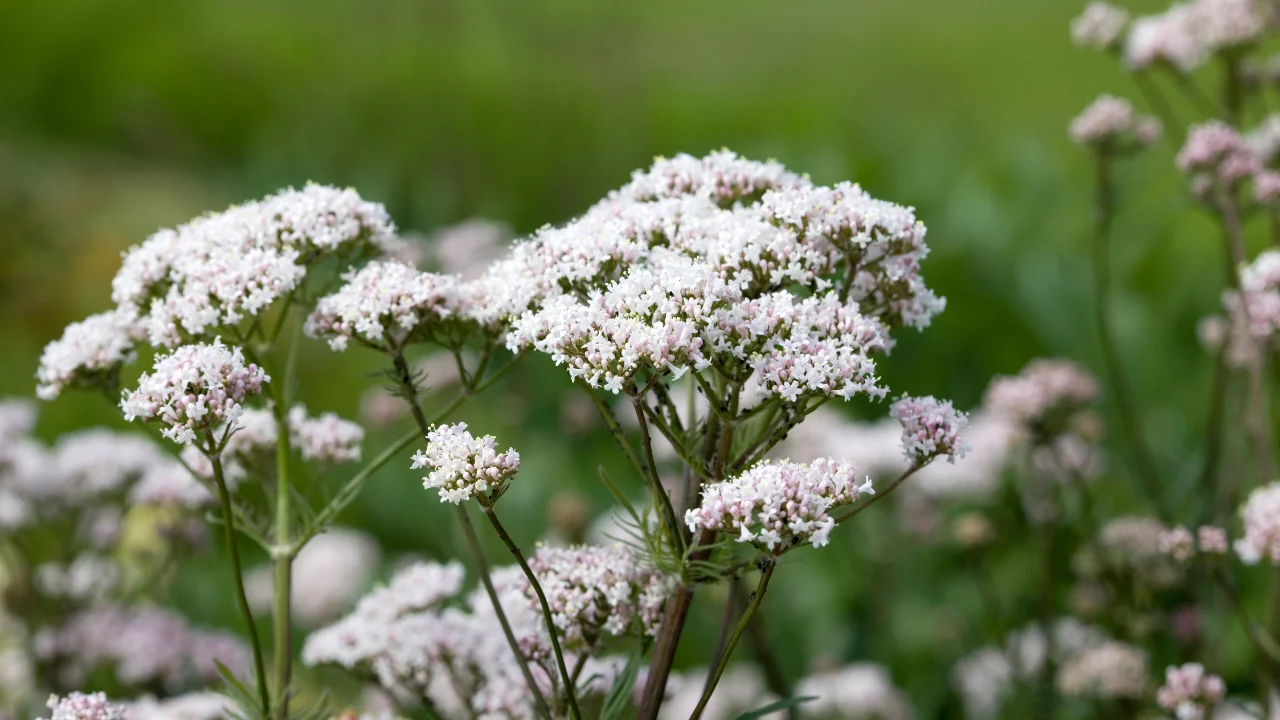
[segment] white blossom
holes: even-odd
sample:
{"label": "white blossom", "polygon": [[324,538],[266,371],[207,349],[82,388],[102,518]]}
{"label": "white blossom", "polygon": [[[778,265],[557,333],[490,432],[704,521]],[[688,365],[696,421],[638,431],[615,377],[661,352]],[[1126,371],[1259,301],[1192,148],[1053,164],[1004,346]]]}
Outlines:
{"label": "white blossom", "polygon": [[832,508],[857,501],[862,493],[874,493],[869,478],[859,478],[854,468],[846,462],[821,458],[809,464],[763,462],[734,479],[705,486],[699,507],[687,511],[685,520],[691,530],[696,532],[702,529],[718,530],[738,541],[751,543],[773,555],[779,555],[797,545],[808,542],[817,547],[825,546],[836,521],[828,513]]}
{"label": "white blossom", "polygon": [[1124,9],[1105,2],[1095,0],[1086,7],[1082,14],[1073,20],[1070,27],[1072,39],[1075,45],[1093,47],[1100,49],[1110,49],[1117,44],[1129,20],[1129,13]]}
{"label": "white blossom", "polygon": [[1240,510],[1244,526],[1244,535],[1235,541],[1234,548],[1241,561],[1247,564],[1256,564],[1265,559],[1276,565],[1280,565],[1280,482],[1274,482],[1253,490]]}
{"label": "white blossom", "polygon": [[41,399],[53,400],[65,389],[73,387],[114,390],[115,376],[121,366],[135,358],[134,345],[146,335],[137,317],[136,310],[126,306],[90,316],[82,321],[70,324],[65,328],[61,337],[46,346],[41,356],[37,377],[39,383],[37,394]]}
{"label": "white blossom", "polygon": [[1226,688],[1221,677],[1206,672],[1204,666],[1199,663],[1187,663],[1180,666],[1169,666],[1165,672],[1165,683],[1157,690],[1156,699],[1161,708],[1173,712],[1179,720],[1204,720],[1207,708],[1214,706],[1223,700]]}
{"label": "white blossom", "polygon": [[380,349],[396,351],[409,341],[413,334],[424,327],[452,318],[464,309],[464,299],[460,292],[460,280],[455,276],[425,273],[407,265],[390,261],[377,261],[358,270],[352,269],[343,275],[344,284],[335,292],[320,299],[314,312],[306,319],[305,331],[310,337],[327,338],[332,350],[344,350],[352,339]]}
{"label": "white blossom", "polygon": [[234,425],[243,411],[242,403],[246,397],[260,393],[262,384],[270,379],[256,364],[246,364],[241,349],[224,346],[219,338],[212,344],[185,345],[168,354],[157,356],[152,373],[145,373],[139,378],[138,389],[125,394],[120,404],[127,420],[157,420],[168,426],[161,433],[178,444],[186,444],[195,440],[198,434],[222,425]]}
{"label": "white blossom", "polygon": [[419,451],[412,456],[412,469],[433,468],[424,479],[424,488],[438,490],[441,501],[457,504],[478,495],[487,503],[497,498],[519,470],[520,457],[518,452],[510,448],[504,454],[496,451],[496,437],[490,435],[477,438],[468,432],[466,423],[433,427],[427,435],[428,444],[425,452]]}
{"label": "white blossom", "polygon": [[968,449],[961,435],[968,424],[968,416],[954,409],[950,401],[940,401],[931,396],[916,398],[904,397],[891,405],[890,416],[902,426],[901,440],[903,453],[912,464],[921,465],[939,456],[946,455],[951,463],[964,456]]}
{"label": "white blossom", "polygon": [[47,706],[52,712],[47,720],[124,720],[128,717],[125,707],[111,702],[104,693],[83,694],[76,691],[62,698],[53,695],[48,701]]}
{"label": "white blossom", "polygon": [[256,315],[295,289],[305,276],[308,265],[335,251],[358,254],[367,248],[378,252],[391,247],[395,231],[382,205],[365,202],[353,191],[312,184],[301,190],[288,189],[267,198],[196,219],[173,230],[161,230],[125,254],[123,266],[113,281],[113,299],[119,306],[135,308],[144,316],[151,344],[174,346],[185,336],[196,340]]}

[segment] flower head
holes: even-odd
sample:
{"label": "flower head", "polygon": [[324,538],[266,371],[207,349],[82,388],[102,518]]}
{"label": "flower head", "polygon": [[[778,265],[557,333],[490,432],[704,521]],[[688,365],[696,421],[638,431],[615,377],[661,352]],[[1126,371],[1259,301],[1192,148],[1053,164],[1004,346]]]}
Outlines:
{"label": "flower head", "polygon": [[246,364],[241,349],[224,346],[219,338],[211,344],[185,345],[168,354],[157,356],[152,373],[141,375],[137,390],[126,393],[120,404],[127,420],[157,420],[168,426],[161,433],[178,444],[186,444],[195,440],[199,432],[211,430],[222,425],[233,425],[243,412],[242,403],[248,396],[260,394],[262,384],[270,379],[256,364]]}
{"label": "flower head", "polygon": [[1213,526],[1201,526],[1197,532],[1197,536],[1200,552],[1208,554],[1227,554],[1229,547],[1227,533],[1224,528]]}
{"label": "flower head", "polygon": [[144,317],[151,343],[173,347],[185,336],[196,340],[259,313],[298,286],[311,264],[340,249],[356,255],[366,252],[380,252],[391,247],[395,232],[383,206],[363,201],[354,191],[310,184],[301,190],[288,189],[270,197],[196,219],[173,230],[161,230],[125,254],[122,267],[113,281],[112,299],[120,306],[134,308]]}
{"label": "flower head", "polygon": [[1173,712],[1179,720],[1203,720],[1206,716],[1206,709],[1220,702],[1225,694],[1225,685],[1220,677],[1206,672],[1204,666],[1199,663],[1187,663],[1180,666],[1169,666],[1165,672],[1165,683],[1156,692],[1157,703],[1164,709]]}
{"label": "flower head", "polygon": [[304,460],[333,464],[357,462],[361,459],[361,447],[365,434],[364,429],[358,424],[341,418],[334,412],[325,412],[317,416],[309,416],[304,406],[296,405],[288,413],[288,422],[292,443],[298,448]]}
{"label": "flower head", "polygon": [[519,469],[520,455],[511,447],[504,453],[496,452],[496,438],[492,435],[476,438],[467,431],[466,423],[438,426],[429,431],[427,450],[414,453],[412,469],[429,467],[434,469],[424,479],[424,487],[438,489],[442,502],[460,503],[474,496],[479,496],[486,504],[496,500]]}
{"label": "flower head", "polygon": [[373,347],[395,350],[403,346],[413,333],[425,325],[454,317],[462,307],[458,277],[421,272],[411,266],[392,261],[371,262],[361,269],[348,271],[343,277],[346,283],[334,293],[320,299],[315,310],[306,321],[305,332],[312,337],[327,338],[333,350],[344,350],[352,338]]}
{"label": "flower head", "polygon": [[146,335],[133,308],[125,307],[94,315],[66,327],[61,338],[48,344],[43,351],[37,375],[39,383],[37,394],[41,399],[50,400],[55,398],[65,389],[70,387],[114,390],[120,367],[134,359],[134,344]]}
{"label": "flower head", "polygon": [[1119,141],[1130,138],[1139,146],[1149,145],[1159,138],[1161,124],[1154,117],[1136,115],[1131,104],[1123,99],[1104,94],[1099,97],[1072,121],[1069,132],[1072,140],[1082,146],[1098,148],[1110,146]]}
{"label": "flower head", "polygon": [[1149,689],[1147,655],[1140,648],[1121,642],[1109,641],[1093,647],[1086,648],[1072,657],[1059,668],[1056,680],[1058,691],[1069,697],[1087,697],[1103,699],[1115,699],[1124,698],[1137,699],[1145,697]]}
{"label": "flower head", "polygon": [[1244,525],[1244,535],[1235,542],[1234,548],[1241,561],[1247,564],[1255,564],[1265,559],[1280,567],[1280,482],[1274,482],[1253,490],[1240,511]]}
{"label": "flower head", "polygon": [[[1261,159],[1242,135],[1226,123],[1214,120],[1190,128],[1187,138],[1176,159],[1178,168],[1192,176],[1194,186],[1203,185],[1211,188],[1215,182],[1230,186],[1261,171],[1262,167]],[[1207,182],[1196,183],[1197,178]]]}
{"label": "flower head", "polygon": [[1141,17],[1132,22],[1125,44],[1124,53],[1127,64],[1134,70],[1143,70],[1158,65],[1164,65],[1182,72],[1188,72],[1194,69],[1204,60],[1204,48],[1193,30],[1190,8],[1186,5],[1174,5],[1161,14]]}
{"label": "flower head", "polygon": [[854,468],[845,462],[822,458],[808,464],[785,462],[759,464],[736,478],[705,487],[699,507],[688,510],[685,520],[691,530],[710,529],[733,535],[740,542],[750,542],[773,555],[779,555],[797,545],[808,541],[818,547],[825,545],[836,520],[827,513],[834,507],[856,501],[864,493],[874,493],[869,478],[859,478]]}
{"label": "flower head", "polygon": [[[578,546],[562,548],[542,546],[528,562],[545,593],[556,629],[565,643],[571,646],[593,645],[605,634],[615,636],[656,634],[667,597],[676,584],[676,580],[643,565],[631,551],[621,546],[606,547]],[[526,597],[531,604],[536,601],[532,589],[526,586]]]}
{"label": "flower head", "polygon": [[1161,532],[1159,539],[1159,548],[1161,552],[1169,554],[1175,559],[1181,561],[1188,560],[1195,551],[1194,537],[1188,529],[1182,526],[1177,526],[1169,530]]}
{"label": "flower head", "polygon": [[922,465],[939,456],[946,455],[952,464],[957,457],[963,457],[968,449],[961,435],[968,424],[968,415],[955,410],[950,401],[940,401],[930,395],[921,398],[904,397],[893,404],[890,409],[890,416],[902,426],[902,449],[908,460],[917,465]]}
{"label": "flower head", "polygon": [[55,696],[50,697],[47,704],[51,711],[50,720],[123,720],[127,717],[125,707],[111,702],[103,692],[88,694],[74,692],[62,698]]}
{"label": "flower head", "polygon": [[1117,45],[1129,20],[1129,13],[1123,9],[1105,2],[1095,0],[1086,7],[1082,14],[1073,20],[1070,28],[1073,41],[1076,45],[1105,49],[1112,49]]}

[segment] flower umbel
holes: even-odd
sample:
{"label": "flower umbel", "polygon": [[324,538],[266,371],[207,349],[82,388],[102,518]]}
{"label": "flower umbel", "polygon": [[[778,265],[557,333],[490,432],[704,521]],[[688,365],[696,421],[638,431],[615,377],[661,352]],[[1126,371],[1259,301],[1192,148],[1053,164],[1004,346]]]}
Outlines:
{"label": "flower umbel", "polygon": [[731,480],[710,485],[704,488],[700,506],[687,511],[685,520],[691,530],[710,529],[734,534],[739,542],[748,542],[773,555],[780,555],[793,547],[807,542],[819,547],[825,545],[836,520],[827,513],[834,507],[855,501],[864,493],[874,493],[869,478],[859,478],[854,468],[846,462],[821,458],[809,464],[764,462]]}
{"label": "flower umbel", "polygon": [[963,457],[968,449],[961,435],[968,424],[968,414],[955,410],[950,401],[941,401],[931,396],[918,398],[904,397],[891,405],[890,416],[902,425],[902,449],[908,460],[917,465],[922,465],[940,456],[946,455],[949,462],[954,463],[957,457]]}
{"label": "flower umbel", "polygon": [[262,384],[270,379],[256,364],[246,364],[241,350],[223,345],[219,337],[213,343],[181,346],[170,354],[157,356],[152,373],[140,376],[137,390],[126,393],[119,404],[127,420],[157,420],[167,425],[161,434],[177,443],[186,444],[195,440],[198,432],[210,430],[221,425],[233,425],[243,412],[242,402],[249,396],[260,393]]}
{"label": "flower umbel", "polygon": [[518,472],[520,459],[518,452],[510,448],[504,453],[496,452],[496,438],[491,435],[476,438],[468,432],[466,423],[433,427],[427,437],[429,442],[425,452],[419,451],[413,455],[412,469],[429,467],[434,469],[424,478],[424,487],[438,489],[441,501],[458,504],[477,495],[485,505],[491,504],[505,491],[507,483]]}

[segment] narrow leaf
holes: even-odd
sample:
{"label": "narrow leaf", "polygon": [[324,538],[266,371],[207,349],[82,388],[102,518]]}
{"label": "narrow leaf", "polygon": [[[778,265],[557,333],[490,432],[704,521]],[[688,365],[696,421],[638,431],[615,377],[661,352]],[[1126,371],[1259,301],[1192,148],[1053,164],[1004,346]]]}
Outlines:
{"label": "narrow leaf", "polygon": [[778,711],[787,709],[805,702],[811,701],[817,699],[817,696],[806,696],[802,697],[793,697],[770,704],[758,709],[744,713],[736,717],[735,720],[754,720]]}

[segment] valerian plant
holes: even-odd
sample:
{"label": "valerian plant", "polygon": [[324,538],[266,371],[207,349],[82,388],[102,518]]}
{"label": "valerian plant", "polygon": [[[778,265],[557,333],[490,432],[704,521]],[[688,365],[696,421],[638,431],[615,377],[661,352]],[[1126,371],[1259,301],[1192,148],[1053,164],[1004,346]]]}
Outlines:
{"label": "valerian plant", "polygon": [[[207,703],[196,713],[270,719],[327,717],[332,711],[298,702],[293,633],[301,618],[294,567],[382,466],[423,471],[424,496],[453,506],[479,587],[465,593],[463,564],[425,561],[406,566],[340,618],[327,605],[306,615],[335,621],[306,638],[300,657],[308,665],[334,665],[381,686],[401,713],[446,718],[718,717],[739,700],[716,692],[741,670],[729,663],[788,553],[817,552],[852,516],[940,458],[964,458],[967,417],[943,400],[903,397],[891,405],[906,465],[888,486],[876,486],[860,467],[838,456],[774,461],[779,445],[831,399],[887,397],[880,370],[901,331],[925,329],[945,305],[920,276],[926,229],[911,209],[875,198],[853,183],[820,186],[774,162],[756,162],[723,152],[658,160],[569,224],[542,228],[469,277],[418,270],[383,207],[348,191],[310,184],[161,231],[127,252],[112,285],[113,309],[69,326],[40,359],[38,396],[49,401],[70,390],[98,391],[156,437],[154,443],[125,434],[74,458],[83,466],[49,474],[60,462],[32,440],[27,406],[5,405],[5,537],[13,541],[15,577],[57,577],[32,591],[42,598],[63,590],[75,598],[35,625],[36,687],[64,695],[48,704],[55,718],[137,717],[156,707],[72,692],[103,664],[115,667],[118,696],[167,695],[225,684],[225,699],[188,694],[167,702]],[[451,416],[530,355],[546,355],[586,391],[635,476],[603,479],[628,511],[620,543],[523,548],[504,526],[502,497],[520,477],[520,456]],[[202,651],[172,643],[194,632],[160,608],[166,587],[151,581],[140,598],[103,579],[80,535],[94,535],[90,516],[112,507],[119,515],[147,502],[168,506],[165,562],[201,550],[178,541],[212,524],[224,544],[245,639]],[[323,391],[298,385],[294,367],[302,347],[317,339],[336,352],[366,351],[383,358],[385,381],[417,428],[380,451],[331,495],[317,479],[329,464],[361,462],[364,430],[328,412],[312,417],[299,400],[323,406]],[[671,672],[695,593],[728,582],[725,629],[703,681],[680,680]],[[430,408],[414,356],[451,358],[458,388],[453,400]],[[815,676],[802,697],[774,682],[751,709],[793,711],[842,681]],[[260,583],[239,559],[240,537],[261,547],[272,563],[270,582]],[[53,513],[66,513],[71,531],[36,549],[25,540]],[[844,674],[884,688],[887,711],[904,706],[881,669],[851,666]],[[487,557],[472,518],[478,512],[511,556],[502,567]],[[175,656],[151,675],[136,668],[153,646]],[[100,647],[126,627],[142,647],[111,652]],[[738,583],[753,574],[756,588],[739,609]],[[51,570],[33,565],[52,552],[71,563]],[[154,358],[135,381],[125,379],[141,355]],[[629,486],[645,489],[648,505],[631,505]],[[828,697],[813,706],[823,713],[844,712]]]}

